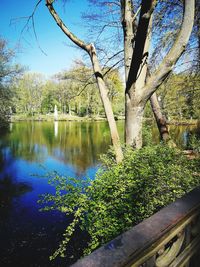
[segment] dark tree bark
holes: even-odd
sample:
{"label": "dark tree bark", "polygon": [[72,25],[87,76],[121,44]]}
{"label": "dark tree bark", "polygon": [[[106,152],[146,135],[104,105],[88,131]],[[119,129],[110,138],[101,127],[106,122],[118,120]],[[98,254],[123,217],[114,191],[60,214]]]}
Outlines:
{"label": "dark tree bark", "polygon": [[198,0],[196,0],[196,16],[197,28],[197,32],[198,48],[198,72],[200,72],[200,1]]}
{"label": "dark tree bark", "polygon": [[[141,4],[141,10],[135,39],[130,68],[126,85],[125,100],[125,110],[126,120],[125,124],[126,134],[126,143],[136,148],[140,148],[142,145],[142,124],[144,109],[148,100],[168,76],[179,58],[182,54],[189,39],[192,30],[194,19],[194,0],[184,0],[184,6],[183,19],[180,31],[176,39],[174,44],[156,71],[149,77],[147,77],[147,64],[149,41],[151,29],[151,23],[150,23],[153,11],[157,2],[156,0],[143,0]],[[122,6],[128,4],[128,0],[124,0]],[[125,28],[124,33],[128,32]],[[124,39],[126,40],[126,35]]]}
{"label": "dark tree bark", "polygon": [[151,96],[150,101],[150,102],[152,109],[157,125],[160,135],[160,139],[166,143],[170,140],[170,137],[168,129],[167,124],[166,118],[163,116],[157,96],[156,92]]}

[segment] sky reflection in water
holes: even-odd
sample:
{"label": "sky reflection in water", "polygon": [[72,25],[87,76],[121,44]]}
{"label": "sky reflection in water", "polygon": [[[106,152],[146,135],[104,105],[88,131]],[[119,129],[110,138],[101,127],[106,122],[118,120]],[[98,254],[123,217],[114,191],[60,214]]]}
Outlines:
{"label": "sky reflection in water", "polygon": [[[104,153],[110,144],[109,133],[106,122],[98,123],[53,122],[21,122],[19,123],[11,124],[9,133],[1,137],[0,144],[0,196],[0,250],[1,248],[0,266],[66,266],[74,261],[74,259],[59,259],[55,262],[49,264],[48,257],[58,245],[62,234],[70,219],[56,212],[45,213],[37,211],[39,207],[37,203],[38,195],[46,192],[53,193],[55,189],[48,184],[48,179],[44,177],[48,172],[55,171],[62,175],[76,177],[89,177],[93,178],[98,167],[98,158],[101,153]],[[73,251],[78,245],[69,249],[73,254]],[[77,237],[75,237],[74,243],[76,243]]]}
{"label": "sky reflection in water", "polygon": [[[0,138],[0,252],[0,266],[18,266],[22,267],[37,266],[67,266],[71,264],[80,253],[77,249],[84,240],[84,236],[75,236],[73,243],[69,247],[69,252],[75,254],[75,258],[58,259],[54,262],[49,263],[48,256],[57,248],[63,232],[69,222],[70,218],[66,218],[64,215],[57,212],[44,213],[38,211],[39,206],[37,205],[38,195],[48,192],[54,192],[54,188],[48,184],[48,179],[43,177],[47,172],[56,171],[62,175],[82,178],[87,177],[93,178],[98,167],[98,163],[99,155],[105,152],[110,144],[110,137],[108,127],[106,122],[31,122],[22,122],[10,124],[10,132]],[[184,142],[187,128],[172,128],[172,133],[176,141],[179,140],[180,144]],[[118,126],[122,137],[123,133],[123,122],[118,122]],[[158,141],[156,129],[153,128],[155,138],[154,141]]]}

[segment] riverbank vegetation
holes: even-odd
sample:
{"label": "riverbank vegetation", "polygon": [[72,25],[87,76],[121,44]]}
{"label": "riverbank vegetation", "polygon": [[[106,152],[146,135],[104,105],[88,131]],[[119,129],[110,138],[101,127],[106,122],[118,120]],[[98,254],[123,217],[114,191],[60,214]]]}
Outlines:
{"label": "riverbank vegetation", "polygon": [[126,148],[124,152],[124,160],[119,164],[115,164],[114,155],[111,151],[102,157],[102,164],[96,175],[94,180],[65,177],[53,173],[49,182],[55,189],[55,194],[46,194],[41,197],[40,202],[44,206],[43,211],[53,210],[57,210],[73,218],[70,225],[67,228],[63,236],[63,240],[56,252],[52,255],[51,260],[58,256],[64,257],[68,252],[66,247],[78,226],[89,234],[90,240],[86,245],[84,253],[87,254],[95,249],[151,215],[163,207],[191,190],[200,184],[200,174],[199,170],[200,162],[200,158],[194,158],[190,160],[179,150],[161,144],[154,146],[147,146],[134,152],[131,148]]}

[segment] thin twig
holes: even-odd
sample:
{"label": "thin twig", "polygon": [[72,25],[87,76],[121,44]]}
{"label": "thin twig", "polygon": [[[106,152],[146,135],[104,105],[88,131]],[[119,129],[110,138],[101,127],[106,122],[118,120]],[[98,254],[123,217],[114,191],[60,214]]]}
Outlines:
{"label": "thin twig", "polygon": [[33,30],[34,36],[35,37],[38,48],[40,49],[43,54],[47,56],[47,55],[41,47],[38,40],[37,34],[35,28],[34,16],[37,9],[39,5],[42,1],[43,0],[38,0],[38,2],[37,2],[31,15],[30,16],[26,16],[17,18],[11,19],[10,24],[11,25],[15,22],[22,19],[26,19],[26,22],[24,26],[21,31],[19,40],[21,40],[23,34],[25,30],[29,30],[29,26],[30,22],[31,22]]}

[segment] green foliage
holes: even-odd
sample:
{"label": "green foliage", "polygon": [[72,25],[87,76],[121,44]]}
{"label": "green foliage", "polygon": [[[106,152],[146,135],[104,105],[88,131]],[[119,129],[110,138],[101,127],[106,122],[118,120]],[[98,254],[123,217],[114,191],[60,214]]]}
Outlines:
{"label": "green foliage", "polygon": [[196,134],[190,134],[189,137],[187,148],[191,149],[195,152],[200,153],[200,137]]}
{"label": "green foliage", "polygon": [[11,89],[11,85],[13,78],[17,76],[22,70],[18,65],[13,64],[14,53],[15,52],[8,48],[7,42],[4,39],[0,38],[0,128],[6,128],[8,127],[8,123],[11,113],[12,107],[13,105],[11,100],[12,100],[13,93]]}
{"label": "green foliage", "polygon": [[152,144],[153,136],[152,127],[151,123],[145,122],[144,124],[143,122],[142,134],[143,146],[151,146]]}
{"label": "green foliage", "polygon": [[[125,114],[124,113],[124,89],[120,75],[118,69],[114,69],[112,70],[106,74],[105,78],[106,86],[107,84],[109,98],[112,104],[114,114],[121,115]],[[105,72],[108,70],[104,69],[104,73]]]}
{"label": "green foliage", "polygon": [[6,129],[8,126],[8,122],[10,118],[10,110],[12,105],[11,101],[11,97],[12,93],[10,89],[6,86],[2,86],[0,83],[0,129]]}
{"label": "green foliage", "polygon": [[41,74],[33,73],[25,73],[22,78],[18,81],[16,83],[14,87],[15,87],[15,98],[14,96],[15,109],[17,112],[29,115],[33,115],[41,112],[42,106],[41,107],[44,98],[44,94],[43,89],[44,80]]}
{"label": "green foliage", "polygon": [[[17,114],[25,114],[34,116],[36,114],[48,114],[54,112],[54,107],[56,104],[60,114],[65,114],[83,116],[92,116],[105,115],[96,83],[92,73],[92,70],[84,65],[77,64],[68,71],[64,71],[56,75],[53,79],[45,81],[42,75],[34,73],[25,73],[23,77],[14,84],[15,95],[13,98],[13,103],[15,103],[15,110]],[[105,81],[107,85],[110,99],[112,103],[114,111],[116,115],[122,115],[124,112],[124,105],[123,101],[124,97],[123,88],[118,69],[114,69],[105,75]]]}
{"label": "green foliage", "polygon": [[161,208],[192,189],[200,183],[200,176],[196,175],[199,171],[199,160],[188,162],[188,159],[177,150],[162,145],[158,145],[154,147],[145,147],[137,152],[127,148],[124,154],[124,159],[122,163],[116,165],[112,151],[102,157],[102,165],[96,175],[95,180],[81,180],[57,175],[52,175],[50,182],[56,189],[55,195],[47,194],[42,196],[39,202],[44,204],[43,210],[58,210],[64,213],[68,216],[73,215],[73,220],[64,234],[64,239],[61,243],[58,249],[51,258],[52,259],[59,255],[65,256],[66,245],[71,237],[77,225],[82,229],[87,231],[91,238],[85,251],[86,255],[99,246],[107,242],[124,231],[148,217]]}
{"label": "green foliage", "polygon": [[198,119],[200,115],[200,92],[199,87],[200,77],[199,73],[193,74],[188,73],[184,74],[175,74],[171,75],[169,79],[162,85],[158,92],[161,100],[161,104],[163,111],[167,118],[174,119]]}

